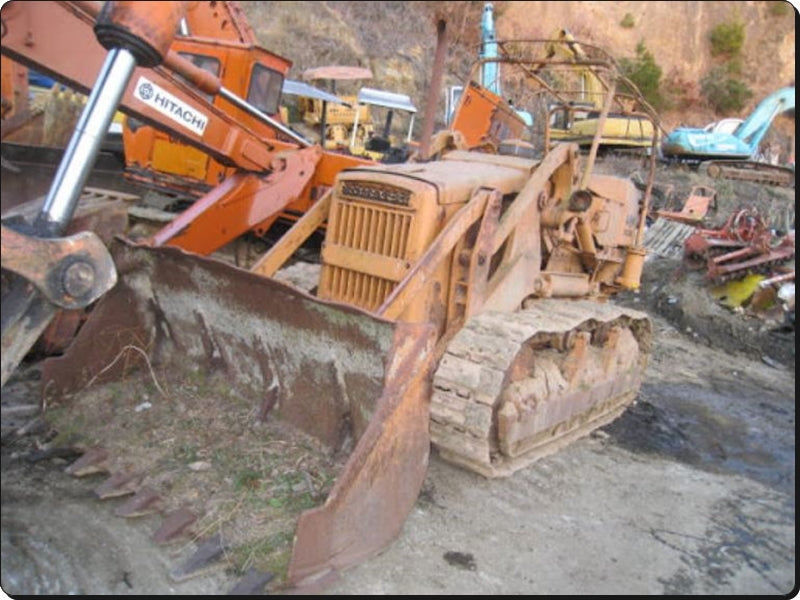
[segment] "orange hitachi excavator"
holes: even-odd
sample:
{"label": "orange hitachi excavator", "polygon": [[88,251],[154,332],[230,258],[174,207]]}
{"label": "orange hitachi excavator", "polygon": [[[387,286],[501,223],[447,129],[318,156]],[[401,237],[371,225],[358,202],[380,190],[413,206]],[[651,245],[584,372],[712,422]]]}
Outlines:
{"label": "orange hitachi excavator", "polygon": [[[225,473],[218,486],[257,490],[258,508],[287,511],[225,532],[250,551],[277,545],[262,532],[289,515],[293,525],[276,535],[291,547],[288,555],[274,561],[286,586],[309,585],[376,555],[398,536],[421,490],[432,445],[447,460],[488,477],[504,477],[619,416],[636,397],[650,353],[651,325],[646,315],[607,302],[618,291],[637,288],[644,264],[643,236],[651,183],[642,191],[630,181],[593,172],[599,134],[585,162],[574,144],[557,144],[538,153],[504,153],[503,135],[517,138],[521,125],[498,95],[484,88],[473,70],[458,112],[472,110],[479,99],[488,112],[476,114],[468,136],[456,130],[437,137],[429,157],[404,164],[380,164],[327,153],[298,139],[270,114],[231,92],[219,79],[173,50],[173,36],[185,12],[181,2],[82,2],[11,3],[3,11],[3,53],[92,94],[39,216],[29,223],[3,222],[3,378],[15,364],[6,351],[8,338],[21,348],[57,306],[93,306],[90,316],[63,356],[47,359],[42,368],[42,390],[64,418],[78,411],[91,444],[70,472],[102,471],[109,475],[105,488],[131,493],[131,515],[156,498],[169,510],[156,534],[160,541],[220,505],[202,496],[220,491],[191,468],[164,477],[152,470],[174,466],[177,451],[208,452],[209,461],[245,461],[241,471]],[[63,238],[101,134],[117,109],[222,164],[220,181],[169,226],[144,243],[117,237],[109,250],[88,232]],[[206,255],[295,205],[303,216],[248,270]],[[548,77],[541,75],[548,60],[543,44],[513,42],[495,60],[499,76],[526,83],[535,98]],[[325,235],[316,276],[307,288],[277,278],[308,238],[322,228]],[[140,393],[164,394],[129,427],[130,399]],[[589,58],[610,91],[619,75],[608,55]],[[313,453],[330,459],[335,475],[308,465]],[[262,66],[279,79],[286,63],[265,58]],[[135,387],[138,375],[154,379],[156,387]],[[234,116],[205,93],[244,112]],[[165,455],[178,436],[185,441]],[[169,503],[183,489],[180,506]],[[57,22],[57,33],[42,28]]]}
{"label": "orange hitachi excavator", "polygon": [[[156,243],[174,245],[207,255],[249,230],[266,231],[282,211],[303,212],[332,185],[335,176],[343,167],[364,164],[369,161],[322,152],[285,127],[277,118],[281,84],[292,63],[255,45],[253,33],[233,2],[220,17],[222,3],[193,2],[164,4],[165,16],[157,12],[155,4],[136,10],[125,4],[113,4],[115,22],[99,21],[101,2],[54,2],[27,5],[12,3],[3,8],[3,56],[37,70],[83,93],[93,92],[36,222],[18,228],[4,226],[3,267],[15,272],[41,271],[41,264],[31,265],[32,255],[26,243],[48,238],[49,255],[59,243],[51,238],[63,231],[73,214],[110,116],[119,108],[128,116],[126,150],[130,172],[173,194],[191,186],[199,201],[156,236]],[[3,314],[3,383],[24,350],[14,351],[5,345],[6,326],[11,327],[12,316]],[[173,33],[189,23],[197,33],[216,36],[174,39]],[[198,65],[226,64],[224,80]],[[62,307],[74,308],[85,301],[60,300]],[[229,79],[242,96],[224,87]],[[170,165],[179,165],[183,171],[170,173]],[[14,247],[4,244],[13,235]],[[84,299],[95,300],[96,291]],[[23,230],[32,235],[19,238]]]}

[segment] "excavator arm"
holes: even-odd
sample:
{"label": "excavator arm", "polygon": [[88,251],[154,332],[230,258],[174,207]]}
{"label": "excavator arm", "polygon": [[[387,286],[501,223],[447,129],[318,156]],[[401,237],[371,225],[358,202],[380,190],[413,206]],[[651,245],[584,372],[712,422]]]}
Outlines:
{"label": "excavator arm", "polygon": [[246,44],[257,44],[257,37],[244,12],[240,2],[230,1],[219,2],[214,0],[192,1],[186,7],[185,21],[181,26],[186,30],[181,32],[194,36],[238,42]]}
{"label": "excavator arm", "polygon": [[675,160],[694,165],[702,172],[715,179],[723,178],[749,181],[781,186],[792,187],[795,180],[793,167],[767,164],[755,159],[759,145],[776,117],[780,114],[795,109],[795,87],[787,87],[774,92],[761,101],[755,109],[732,133],[695,128],[677,127],[665,137],[661,145],[661,154],[669,161]]}
{"label": "excavator arm", "polygon": [[[163,65],[153,68],[139,67],[135,69],[120,99],[119,110],[144,123],[163,130],[210,155],[221,163],[245,170],[259,172],[269,171],[275,154],[299,145],[257,135],[208,101],[201,93],[221,93],[219,80],[175,53],[167,52]],[[70,87],[88,95],[92,90],[107,54],[93,30],[101,2],[32,2],[8,4],[3,11],[3,27],[2,52],[17,61],[45,74]],[[187,84],[181,77],[189,79],[196,87]]]}
{"label": "excavator arm", "polygon": [[747,144],[752,148],[754,154],[758,146],[777,115],[795,108],[795,87],[789,87],[778,90],[764,99],[736,130],[733,135]]}
{"label": "excavator arm", "polygon": [[[46,199],[33,223],[3,223],[3,384],[51,320],[58,306],[28,274],[40,270],[43,279],[57,282],[59,296],[68,294],[64,263],[30,262],[49,252],[30,252],[30,247],[62,245],[56,253],[61,256],[78,255],[88,257],[80,274],[91,294],[82,293],[76,308],[87,306],[114,284],[113,263],[107,256],[91,260],[102,253],[103,243],[90,235],[80,239],[93,249],[79,253],[73,241],[62,239],[114,113],[118,110],[144,124],[153,126],[232,169],[235,174],[218,189],[213,189],[173,226],[153,239],[156,245],[177,245],[185,250],[209,254],[254,227],[266,228],[291,202],[300,202],[301,210],[313,203],[318,186],[330,185],[337,171],[351,164],[363,164],[369,161],[327,156],[271,116],[226,89],[219,80],[170,48],[180,24],[206,34],[227,30],[229,19],[223,15],[203,29],[210,20],[186,9],[205,3],[67,2],[7,3],[2,12],[2,54],[90,96]],[[279,89],[291,63],[282,58],[267,68],[273,78],[272,89]],[[250,40],[252,35],[240,17],[233,36]],[[222,96],[232,108],[228,113],[206,96]],[[239,11],[228,8],[227,16],[240,16]],[[247,121],[240,117],[243,110],[254,118]],[[20,244],[19,234],[29,241]]]}

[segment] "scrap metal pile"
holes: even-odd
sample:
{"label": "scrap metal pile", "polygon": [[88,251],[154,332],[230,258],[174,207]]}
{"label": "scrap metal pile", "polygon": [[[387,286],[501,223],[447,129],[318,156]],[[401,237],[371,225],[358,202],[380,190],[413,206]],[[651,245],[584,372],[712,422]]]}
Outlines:
{"label": "scrap metal pile", "polygon": [[713,282],[722,283],[756,272],[770,274],[779,266],[794,258],[795,246],[793,233],[779,236],[769,228],[763,216],[754,208],[740,210],[730,216],[720,229],[698,229],[684,241],[685,261],[694,268],[705,268],[707,278]]}
{"label": "scrap metal pile", "polygon": [[720,226],[714,227],[708,222],[718,209],[718,191],[705,186],[694,186],[680,211],[656,210],[652,213],[655,218],[648,231],[645,242],[650,253],[678,260],[689,270],[703,273],[703,278],[711,288],[711,294],[724,305],[737,311],[746,307],[749,314],[760,316],[784,314],[784,323],[794,329],[794,270],[795,244],[793,219],[777,228],[764,211],[752,206],[732,212]]}

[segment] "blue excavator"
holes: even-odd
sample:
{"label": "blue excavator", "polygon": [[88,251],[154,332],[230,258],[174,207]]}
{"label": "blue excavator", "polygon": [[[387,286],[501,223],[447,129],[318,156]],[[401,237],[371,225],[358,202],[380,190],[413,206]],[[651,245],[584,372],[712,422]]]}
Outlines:
{"label": "blue excavator", "polygon": [[691,164],[712,177],[745,180],[794,187],[794,168],[771,164],[757,160],[760,144],[775,118],[782,113],[795,110],[795,87],[787,87],[770,94],[755,109],[732,133],[708,131],[703,129],[681,127],[674,130],[661,142],[661,156],[669,162],[678,162]]}

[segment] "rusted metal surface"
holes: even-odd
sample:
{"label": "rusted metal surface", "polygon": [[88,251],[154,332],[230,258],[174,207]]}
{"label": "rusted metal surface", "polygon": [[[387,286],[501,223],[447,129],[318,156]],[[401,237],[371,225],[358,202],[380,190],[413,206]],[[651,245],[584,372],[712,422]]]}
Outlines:
{"label": "rusted metal surface", "polygon": [[[618,290],[629,255],[638,254],[650,187],[642,200],[630,182],[581,171],[577,145],[558,145],[539,160],[494,154],[500,141],[520,134],[524,123],[504,99],[477,86],[466,91],[478,123],[466,145],[493,153],[452,152],[431,163],[353,169],[334,181],[343,163],[321,159],[317,150],[294,152],[293,159],[316,153],[316,160],[287,168],[286,189],[262,191],[255,175],[233,176],[208,197],[213,199],[170,226],[154,248],[116,239],[112,251],[120,282],[100,302],[63,357],[47,360],[42,377],[47,396],[67,397],[88,387],[122,380],[135,368],[183,382],[193,373],[220,374],[257,421],[275,419],[318,440],[333,453],[345,451],[347,458],[323,504],[299,515],[286,583],[306,589],[333,573],[371,557],[397,537],[419,493],[427,469],[433,370],[443,352],[455,355],[460,344],[496,368],[484,379],[483,363],[456,376],[456,388],[477,371],[464,398],[477,401],[454,409],[456,428],[480,413],[481,469],[511,469],[614,418],[634,398],[649,350],[649,321],[601,303],[574,304],[563,296],[591,296],[598,300]],[[318,299],[278,281],[197,255],[222,240],[269,221],[298,190],[319,192],[328,218]],[[225,164],[281,175],[276,145],[241,146],[227,130]],[[462,329],[465,318],[483,319],[488,310],[502,311],[499,339],[486,348],[469,343],[474,331]],[[314,228],[302,221],[283,241],[275,258],[257,264],[271,275]],[[155,538],[163,543],[190,530],[197,515],[186,507],[168,516]],[[133,515],[165,505],[158,496],[139,489],[124,514]],[[536,303],[538,321],[520,324],[514,311],[528,299]],[[269,211],[253,214],[252,197],[269,191]],[[539,359],[555,355],[545,376],[536,371]],[[517,388],[550,386],[544,398]],[[529,59],[521,64],[525,74],[540,67]],[[493,465],[492,453],[502,453],[510,462]],[[468,340],[446,344],[459,329]],[[191,232],[198,244],[175,244]],[[486,386],[492,384],[498,393],[486,402]],[[329,213],[325,191],[333,186]],[[639,273],[624,277],[637,286]],[[396,321],[374,315],[378,309]],[[217,400],[223,412],[227,398]]]}
{"label": "rusted metal surface", "polygon": [[2,378],[1,385],[5,385],[9,377],[34,345],[51,321],[56,312],[55,306],[46,300],[40,292],[29,282],[14,273],[3,271],[2,276],[2,367]]}
{"label": "rusted metal surface", "polygon": [[658,210],[655,214],[660,217],[692,225],[700,224],[706,216],[709,210],[717,210],[717,190],[706,186],[694,186],[691,190],[682,208],[678,211]]}
{"label": "rusted metal surface", "polygon": [[116,498],[121,496],[134,494],[140,482],[141,477],[135,473],[129,472],[121,471],[113,474],[105,481],[101,485],[94,489],[94,494],[100,499]]}
{"label": "rusted metal surface", "polygon": [[42,381],[48,393],[65,394],[82,389],[89,381],[106,382],[124,375],[124,361],[112,362],[129,345],[146,350],[151,366],[177,374],[195,369],[225,373],[233,388],[259,407],[265,401],[275,402],[272,415],[313,436],[332,449],[341,448],[349,436],[357,442],[324,505],[300,516],[289,577],[296,584],[318,573],[349,566],[379,551],[397,536],[423,484],[429,450],[427,402],[433,338],[430,326],[386,322],[353,307],[317,300],[290,286],[173,248],[139,247],[118,239],[112,246],[120,277],[118,285],[98,303],[92,315],[64,356],[46,361]]}
{"label": "rusted metal surface", "polygon": [[216,533],[198,545],[194,553],[188,557],[186,561],[170,572],[170,576],[172,580],[178,582],[186,580],[224,558],[224,554],[229,550],[228,546],[220,533]]}
{"label": "rusted metal surface", "polygon": [[160,512],[163,502],[161,496],[153,489],[147,486],[139,488],[139,489],[132,498],[119,506],[115,510],[115,515],[127,518],[134,518],[148,515]]}
{"label": "rusted metal surface", "polygon": [[716,230],[706,229],[697,229],[684,241],[684,262],[692,269],[706,269],[706,278],[719,283],[755,272],[768,273],[775,267],[792,259],[795,254],[795,246],[793,234],[776,238],[768,227],[763,217],[754,209],[742,209],[729,217],[723,226]]}
{"label": "rusted metal surface", "polygon": [[300,586],[330,570],[340,570],[373,556],[398,536],[411,508],[416,501],[426,473],[430,447],[428,410],[433,335],[429,327],[398,325],[393,351],[387,355],[387,381],[375,411],[349,460],[323,506],[306,512],[300,517],[288,579],[290,583]]}
{"label": "rusted metal surface", "polygon": [[155,235],[152,242],[157,246],[167,244],[177,246],[189,251],[206,255],[211,253],[270,218],[274,219],[290,202],[298,197],[311,179],[322,152],[317,146],[289,153],[275,160],[275,168],[271,174],[265,177],[244,173],[235,174],[195,203]]}
{"label": "rusted metal surface", "polygon": [[775,243],[765,246],[751,245],[710,258],[707,264],[707,278],[713,281],[724,281],[734,277],[740,277],[752,272],[770,272],[773,268],[795,257],[795,247],[794,240],[788,236],[785,236]]}
{"label": "rusted metal surface", "polygon": [[82,232],[62,239],[46,239],[24,235],[3,224],[2,229],[2,268],[18,274],[34,284],[49,301],[59,307],[70,309],[82,308],[93,302],[116,283],[116,273],[113,262],[103,242],[92,232]]}
{"label": "rusted metal surface", "polygon": [[66,238],[46,239],[20,233],[2,224],[3,301],[2,306],[2,385],[48,326],[59,308],[80,309],[89,305],[116,283],[116,273],[113,262],[103,242],[92,232],[82,232]]}
{"label": "rusted metal surface", "polygon": [[442,92],[442,85],[444,70],[448,49],[447,19],[443,14],[436,19],[437,41],[433,64],[433,69],[431,77],[425,107],[424,117],[420,141],[419,156],[428,158],[431,145],[431,139],[434,132],[435,116],[437,112]]}
{"label": "rusted metal surface", "polygon": [[167,544],[180,538],[188,535],[190,529],[197,519],[197,515],[185,508],[181,507],[165,515],[160,526],[153,534],[153,540],[159,544]]}
{"label": "rusted metal surface", "polygon": [[766,245],[771,235],[765,221],[755,209],[743,209],[730,215],[724,224],[717,229],[697,228],[691,236],[687,237],[684,243],[684,257],[695,266],[700,266],[719,249],[726,251],[740,248],[746,245]]}
{"label": "rusted metal surface", "polygon": [[[128,207],[139,200],[138,196],[131,194],[104,189],[91,187],[84,190],[75,214],[67,229],[67,234],[74,234],[83,231],[92,231],[107,245],[113,237],[126,231],[128,224]],[[85,309],[58,310],[35,344],[35,350],[49,356],[62,351],[72,339],[85,318]],[[34,220],[40,204],[40,199],[13,207],[4,215],[4,219],[23,218],[30,222]]]}
{"label": "rusted metal surface", "polygon": [[470,319],[451,341],[436,371],[431,409],[431,440],[445,459],[489,477],[505,477],[616,418],[635,398],[650,354],[651,326],[645,314],[609,305],[583,301],[540,299],[530,303],[519,313],[484,313]]}
{"label": "rusted metal surface", "polygon": [[64,472],[79,477],[85,476],[90,474],[103,473],[107,472],[108,468],[107,460],[109,455],[106,450],[102,448],[90,448],[79,458],[68,466]]}

